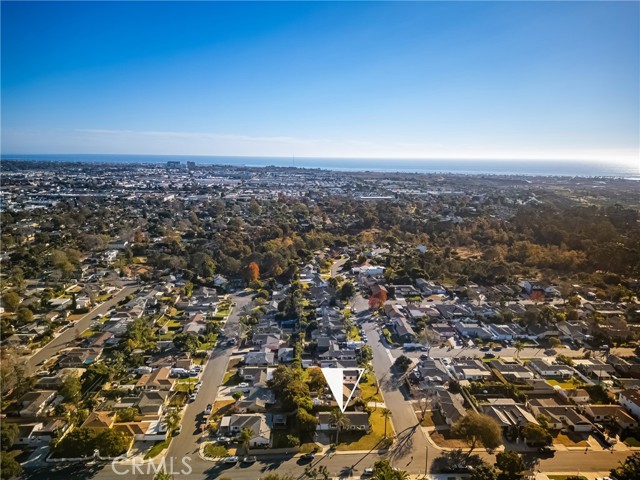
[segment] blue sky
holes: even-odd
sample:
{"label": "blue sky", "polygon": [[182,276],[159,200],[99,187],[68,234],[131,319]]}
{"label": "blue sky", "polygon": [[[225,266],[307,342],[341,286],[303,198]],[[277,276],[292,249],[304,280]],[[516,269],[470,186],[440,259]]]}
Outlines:
{"label": "blue sky", "polygon": [[640,137],[640,8],[637,2],[587,2],[307,3],[242,3],[2,2],[2,153],[105,153],[428,158],[520,158],[639,161]]}

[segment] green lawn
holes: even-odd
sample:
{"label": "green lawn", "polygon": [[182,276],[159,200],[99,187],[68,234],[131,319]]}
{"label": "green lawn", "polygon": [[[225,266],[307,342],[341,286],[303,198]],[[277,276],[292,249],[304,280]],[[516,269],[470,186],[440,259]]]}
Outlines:
{"label": "green lawn", "polygon": [[550,385],[554,386],[556,385],[561,387],[565,389],[573,389],[578,388],[585,384],[579,380],[574,378],[572,378],[566,381],[562,381],[552,380],[554,379],[547,380]]}
{"label": "green lawn", "polygon": [[640,440],[637,439],[633,437],[629,437],[624,440],[625,445],[626,445],[629,447],[640,447]]}
{"label": "green lawn", "polygon": [[383,402],[382,394],[377,389],[377,385],[375,377],[373,374],[370,373],[363,377],[359,385],[362,393],[362,398],[368,402]]}
{"label": "green lawn", "polygon": [[82,337],[80,338],[86,338],[90,337],[95,334],[100,332],[91,329],[87,329],[82,332],[80,336]]}
{"label": "green lawn", "polygon": [[224,446],[212,444],[207,444],[204,449],[205,456],[212,458],[220,458],[229,456],[229,452]]}
{"label": "green lawn", "polygon": [[236,375],[236,371],[235,370],[233,371],[228,371],[226,372],[223,380],[223,384],[226,386],[234,386],[240,383],[240,378]]}
{"label": "green lawn", "polygon": [[178,379],[176,382],[174,390],[178,392],[190,392],[193,388],[194,385],[198,382],[198,378],[189,378],[185,379]]}
{"label": "green lawn", "polygon": [[148,452],[145,454],[144,458],[147,459],[153,458],[160,454],[164,449],[168,448],[170,441],[171,440],[166,440],[164,441],[156,442],[154,446],[150,448]]}
{"label": "green lawn", "polygon": [[[376,447],[381,448],[383,445],[385,425],[385,420],[382,416],[381,409],[377,408],[370,416],[371,431],[365,434],[353,431],[345,431],[340,433],[339,439],[340,443],[337,446],[337,450],[345,451],[364,450],[369,450]],[[387,438],[391,439],[394,435],[391,418],[387,423]]]}

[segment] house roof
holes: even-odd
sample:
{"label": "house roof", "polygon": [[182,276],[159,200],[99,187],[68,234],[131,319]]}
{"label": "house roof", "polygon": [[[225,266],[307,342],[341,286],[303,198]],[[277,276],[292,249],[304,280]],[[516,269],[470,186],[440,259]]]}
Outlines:
{"label": "house roof", "polygon": [[[362,426],[369,427],[369,415],[364,412],[345,412],[344,415],[349,421],[351,426]],[[320,412],[317,414],[318,422],[321,424],[331,424],[331,412]]]}
{"label": "house roof", "polygon": [[115,422],[115,413],[111,412],[91,412],[85,421],[82,425],[83,428],[106,429],[112,427]]}
{"label": "house roof", "polygon": [[640,406],[640,390],[638,389],[628,389],[621,392],[620,391],[620,396],[624,396],[630,402],[636,404],[634,405]]}

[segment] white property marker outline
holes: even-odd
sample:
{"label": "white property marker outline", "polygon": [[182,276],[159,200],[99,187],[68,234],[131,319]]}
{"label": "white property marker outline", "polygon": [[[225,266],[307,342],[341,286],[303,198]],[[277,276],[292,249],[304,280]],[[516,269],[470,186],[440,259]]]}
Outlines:
{"label": "white property marker outline", "polygon": [[[364,372],[364,369],[360,368],[320,368],[340,409],[344,413],[359,383]],[[354,387],[351,391],[347,400],[343,405],[344,379],[344,370],[357,370],[359,374]]]}

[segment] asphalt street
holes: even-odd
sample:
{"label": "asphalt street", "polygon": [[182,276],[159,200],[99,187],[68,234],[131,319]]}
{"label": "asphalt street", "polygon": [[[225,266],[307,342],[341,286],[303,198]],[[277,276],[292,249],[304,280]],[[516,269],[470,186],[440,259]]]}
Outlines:
{"label": "asphalt street", "polygon": [[122,289],[109,300],[106,301],[91,311],[81,318],[70,328],[64,331],[41,349],[30,357],[27,363],[27,372],[30,374],[35,373],[40,363],[47,361],[59,353],[59,351],[74,345],[74,341],[77,337],[78,332],[80,333],[90,327],[90,326],[95,319],[105,314],[122,300],[137,290],[139,286],[127,286]]}
{"label": "asphalt street", "polygon": [[[298,479],[304,478],[304,468],[309,464],[292,455],[260,455],[256,463],[249,465],[226,465],[203,460],[197,453],[202,440],[199,426],[204,421],[203,412],[208,403],[213,403],[223,379],[232,349],[225,346],[216,346],[202,376],[203,385],[195,401],[188,405],[183,415],[181,433],[173,441],[162,463],[158,460],[147,465],[112,468],[110,464],[58,466],[51,465],[36,472],[30,478],[89,479],[154,478],[154,468],[164,465],[166,469],[173,472],[176,479],[214,479],[226,477],[235,480],[256,480],[266,473],[273,472],[292,475]],[[351,304],[357,308],[359,318],[362,322],[373,353],[373,365],[386,406],[392,411],[392,422],[397,436],[395,449],[388,455],[393,465],[412,474],[423,474],[440,454],[440,450],[427,441],[408,399],[399,387],[399,380],[391,370],[392,363],[403,351],[398,348],[389,348],[380,337],[378,325],[371,319],[367,311],[367,300],[359,296]],[[551,458],[540,461],[535,469],[545,472],[603,471],[613,467],[628,456],[629,452],[589,451],[561,451]],[[312,462],[312,466],[325,466],[333,477],[348,478],[359,478],[365,468],[370,467],[380,458],[378,453],[354,453],[320,455]],[[238,331],[238,321],[243,307],[251,301],[249,293],[241,293],[231,297],[238,304],[230,314],[224,333],[233,334]],[[476,356],[473,349],[432,349],[432,355],[452,356],[461,355]],[[492,457],[478,449],[478,453],[490,461],[495,461]],[[532,356],[544,356],[544,352],[534,349]],[[485,354],[475,349],[479,357]],[[508,350],[500,355],[512,355]],[[521,352],[521,356],[527,356],[528,352]]]}

